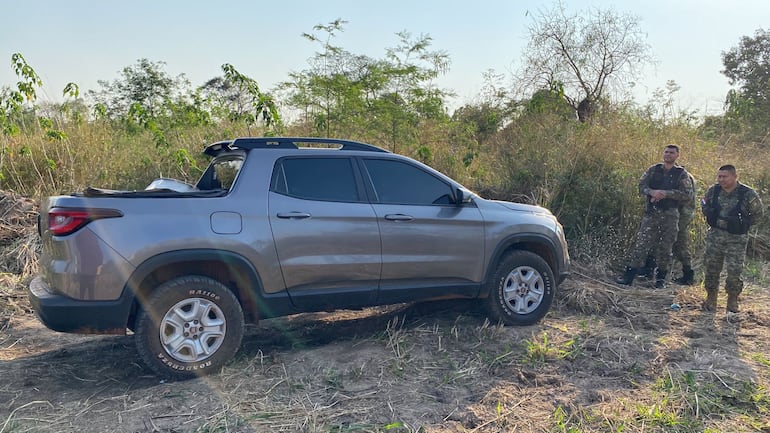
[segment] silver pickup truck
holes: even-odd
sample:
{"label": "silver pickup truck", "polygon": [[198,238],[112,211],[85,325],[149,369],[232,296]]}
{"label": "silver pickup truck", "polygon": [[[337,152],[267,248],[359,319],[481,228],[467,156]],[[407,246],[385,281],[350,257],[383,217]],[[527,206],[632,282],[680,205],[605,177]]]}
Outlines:
{"label": "silver pickup truck", "polygon": [[29,298],[41,321],[52,330],[77,333],[133,333],[139,355],[150,368],[165,379],[183,379],[216,371],[232,358],[240,346],[245,323],[303,312],[326,311],[436,299],[476,298],[485,304],[491,319],[511,326],[537,323],[548,312],[557,286],[569,273],[569,257],[562,227],[551,213],[542,207],[483,199],[451,179],[424,164],[367,144],[340,139],[266,137],[217,142],[204,148],[212,161],[195,186],[170,179],[158,179],[143,191],[120,191],[89,188],[76,194],[48,197],[41,205],[38,230],[42,239],[41,274],[29,284]]}

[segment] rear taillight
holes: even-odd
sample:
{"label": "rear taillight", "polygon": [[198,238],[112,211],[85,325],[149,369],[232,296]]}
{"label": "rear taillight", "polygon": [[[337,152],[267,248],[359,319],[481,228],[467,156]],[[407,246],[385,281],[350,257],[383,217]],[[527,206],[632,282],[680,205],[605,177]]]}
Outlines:
{"label": "rear taillight", "polygon": [[48,229],[52,235],[59,236],[64,236],[75,232],[90,222],[98,219],[120,217],[124,215],[119,211],[114,209],[94,209],[72,208],[51,208],[48,213]]}

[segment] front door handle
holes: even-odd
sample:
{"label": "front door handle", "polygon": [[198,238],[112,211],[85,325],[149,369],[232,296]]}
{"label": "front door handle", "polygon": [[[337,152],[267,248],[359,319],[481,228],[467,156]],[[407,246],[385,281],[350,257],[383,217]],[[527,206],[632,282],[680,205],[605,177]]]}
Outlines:
{"label": "front door handle", "polygon": [[302,212],[298,212],[294,211],[296,212],[286,212],[278,213],[277,216],[278,218],[287,219],[303,219],[310,218],[311,214],[310,213]]}
{"label": "front door handle", "polygon": [[389,214],[385,215],[385,220],[396,221],[410,221],[414,219],[414,217],[410,215],[400,214]]}

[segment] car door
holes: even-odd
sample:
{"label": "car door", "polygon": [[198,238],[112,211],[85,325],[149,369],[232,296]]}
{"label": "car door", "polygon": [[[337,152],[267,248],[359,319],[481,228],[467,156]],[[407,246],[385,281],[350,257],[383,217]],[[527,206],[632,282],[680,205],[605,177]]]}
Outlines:
{"label": "car door", "polygon": [[372,207],[364,198],[360,174],[355,171],[351,157],[288,157],[278,160],[274,169],[269,196],[270,222],[284,280],[293,304],[315,310],[321,304],[336,308],[350,307],[369,304],[375,299],[381,270],[381,247],[377,219]]}
{"label": "car door", "polygon": [[383,158],[363,158],[365,177],[371,185],[370,193],[379,223],[382,242],[382,268],[379,299],[386,300],[410,299],[410,290],[424,290],[426,295],[440,296],[451,292],[474,294],[482,277],[484,258],[484,228],[480,212],[473,202],[458,206],[452,202],[453,188],[451,184],[422,167],[406,161]]}

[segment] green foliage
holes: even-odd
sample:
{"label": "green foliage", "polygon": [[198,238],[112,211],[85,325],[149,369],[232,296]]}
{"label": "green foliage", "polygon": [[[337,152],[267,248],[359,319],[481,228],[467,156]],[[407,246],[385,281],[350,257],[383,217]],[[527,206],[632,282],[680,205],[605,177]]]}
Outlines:
{"label": "green foliage", "polygon": [[80,96],[79,87],[77,84],[71,82],[67,84],[63,90],[63,94],[64,96],[68,96],[76,99]]}
{"label": "green foliage", "polygon": [[523,109],[525,113],[532,115],[553,114],[565,120],[574,119],[576,111],[565,97],[563,84],[558,82],[549,83],[551,87],[547,89],[541,89],[535,92],[528,100],[523,103]]}
{"label": "green foliage", "polygon": [[578,427],[570,425],[569,421],[569,416],[567,412],[560,404],[555,410],[553,415],[555,424],[559,432],[566,433],[578,433],[581,431]]}
{"label": "green foliage", "polygon": [[255,80],[240,73],[231,64],[225,64],[221,66],[225,76],[225,82],[230,83],[240,92],[244,92],[250,100],[248,102],[251,107],[251,112],[245,113],[232,112],[228,113],[230,118],[239,118],[244,120],[247,128],[254,124],[259,120],[263,121],[267,128],[275,132],[280,131],[281,125],[281,121],[275,101],[271,95],[263,93]]}
{"label": "green foliage", "polygon": [[725,126],[728,132],[752,141],[766,143],[770,127],[770,71],[770,32],[759,28],[753,37],[743,36],[738,46],[722,53],[722,60],[724,67],[723,73],[729,80],[731,85],[737,85],[739,90],[730,90],[727,95],[725,103],[726,110],[725,117],[726,122]]}
{"label": "green foliage", "polygon": [[[130,135],[141,135],[149,131],[156,146],[168,146],[174,137],[178,137],[193,127],[213,127],[212,116],[200,94],[188,90],[189,84],[184,76],[171,77],[164,71],[164,62],[153,62],[146,59],[139,59],[135,65],[123,69],[120,78],[110,82],[102,80],[98,82],[101,87],[100,91],[90,91],[89,96],[92,102],[92,115],[95,120],[109,123],[113,128],[120,129]],[[80,90],[72,82],[65,87],[65,94],[76,99]]]}
{"label": "green foliage", "polygon": [[16,89],[6,88],[0,89],[0,129],[5,136],[13,136],[19,134],[24,124],[24,113],[23,111],[25,103],[34,103],[37,98],[37,88],[42,86],[42,81],[33,68],[29,65],[20,53],[14,53],[11,57],[11,63],[15,74],[19,79],[16,85]]}
{"label": "green foliage", "polygon": [[135,65],[124,68],[121,73],[121,78],[110,82],[100,79],[101,90],[88,92],[96,104],[100,104],[104,106],[108,115],[112,119],[119,119],[140,107],[142,112],[146,112],[148,117],[152,117],[164,114],[165,110],[165,102],[172,98],[173,94],[179,90],[180,82],[167,74],[164,70],[165,62],[154,62],[146,59],[139,59]]}
{"label": "green foliage", "polygon": [[405,152],[419,147],[419,130],[427,121],[436,120],[448,121],[444,104],[445,92],[433,87],[430,82],[448,69],[449,59],[445,52],[429,50],[433,39],[423,34],[416,38],[407,32],[398,33],[399,43],[396,47],[387,49],[384,59],[376,59],[352,53],[332,44],[332,39],[344,31],[345,21],[338,19],[326,25],[316,25],[313,30],[322,34],[303,34],[306,39],[319,45],[320,49],[309,61],[309,70],[290,74],[290,80],[281,85],[287,104],[299,113],[303,123],[313,130],[313,135],[335,136],[346,130],[351,137],[375,136],[374,143],[384,143],[391,151]]}
{"label": "green foliage", "polygon": [[575,359],[582,351],[578,337],[568,340],[557,345],[550,341],[546,332],[542,332],[540,338],[533,336],[531,339],[525,340],[526,354],[525,361],[534,365],[542,365],[552,360],[569,359]]}
{"label": "green foliage", "polygon": [[34,70],[26,61],[20,53],[13,53],[11,60],[14,73],[22,80],[17,83],[17,88],[19,93],[24,96],[24,99],[29,102],[33,102],[37,99],[36,88],[42,86],[42,81]]}
{"label": "green foliage", "polygon": [[671,430],[688,432],[705,431],[713,431],[704,428],[707,420],[714,417],[742,415],[751,418],[761,419],[767,416],[770,401],[767,390],[750,381],[742,381],[726,380],[715,373],[707,372],[684,371],[675,374],[667,369],[655,382],[653,388],[655,392],[650,403],[639,402],[635,404],[637,418],[636,422]]}
{"label": "green foliage", "polygon": [[635,191],[628,188],[624,189],[624,180],[630,176],[623,168],[615,166],[613,161],[606,158],[599,152],[590,152],[590,148],[585,151],[578,151],[571,155],[570,167],[568,171],[563,171],[556,181],[553,198],[550,203],[551,208],[569,230],[570,237],[581,237],[607,227],[621,225],[624,218],[623,205],[626,197],[635,195]]}
{"label": "green foliage", "polygon": [[[770,196],[770,154],[764,147],[735,142],[736,132],[746,131],[746,118],[757,106],[740,90],[733,91],[728,115],[708,117],[698,126],[691,113],[674,112],[672,100],[679,87],[671,81],[645,106],[593,96],[600,108],[590,123],[576,121],[572,80],[557,77],[539,84],[533,94],[518,100],[506,89],[510,86],[492,72],[485,74],[486,83],[477,101],[464,105],[449,116],[445,105],[450,92],[436,88],[433,81],[448,70],[451,61],[446,53],[433,49],[430,36],[398,32],[398,42],[378,58],[355,54],[334,43],[346,22],[340,19],[312,28],[315,33],[302,36],[319,47],[305,70],[294,73],[273,93],[264,92],[256,81],[229,64],[222,65],[223,76],[213,78],[194,90],[182,75],[173,78],[164,71],[164,63],[141,59],[134,65],[124,68],[116,81],[100,81],[101,89],[82,100],[78,85],[69,82],[63,91],[66,101],[61,104],[40,104],[36,99],[41,80],[20,54],[12,55],[12,67],[20,80],[16,87],[0,90],[0,187],[29,195],[68,193],[90,185],[119,189],[143,189],[154,177],[165,176],[195,182],[206,162],[200,151],[205,144],[239,136],[276,134],[344,137],[370,142],[428,163],[488,198],[543,205],[553,211],[565,227],[575,258],[596,260],[621,258],[633,238],[642,214],[642,202],[636,190],[640,174],[659,159],[663,144],[678,143],[683,147],[682,161],[698,180],[702,191],[711,183],[720,160],[738,165],[742,181],[755,186],[763,198]],[[770,257],[770,223],[753,232],[748,253],[756,257]],[[694,252],[702,247],[706,225],[697,217],[691,231]],[[617,19],[636,27],[636,20],[603,12],[590,19]],[[285,124],[278,107],[290,110],[292,121]],[[589,21],[581,21],[564,25],[588,26]]]}

